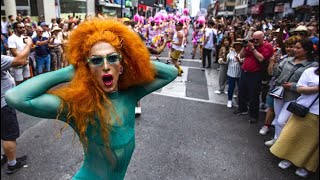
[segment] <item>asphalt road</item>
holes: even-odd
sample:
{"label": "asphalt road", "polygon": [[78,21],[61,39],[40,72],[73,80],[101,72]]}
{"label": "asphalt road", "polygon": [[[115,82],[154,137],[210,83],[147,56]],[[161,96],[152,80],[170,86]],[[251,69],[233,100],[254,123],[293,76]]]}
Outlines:
{"label": "asphalt road", "polygon": [[[217,86],[219,71],[215,70],[219,65],[215,64],[212,69],[200,70],[201,64],[199,59],[191,60],[191,45],[187,45],[185,56],[186,60],[182,60],[182,65],[185,73],[169,85],[154,93],[147,96],[141,100],[142,110],[142,115],[136,119],[136,148],[131,159],[125,179],[130,180],[155,180],[159,179],[182,180],[204,179],[213,180],[288,180],[301,179],[294,175],[295,167],[287,170],[282,170],[276,166],[280,160],[272,155],[263,143],[271,138],[274,130],[265,136],[259,135],[258,131],[263,125],[264,115],[261,111],[260,121],[256,124],[249,124],[246,116],[236,116],[232,113],[236,108],[226,108],[226,95],[217,95],[213,93]],[[9,177],[5,174],[6,166],[1,166],[1,179],[8,180],[61,180],[70,179],[81,166],[83,159],[83,150],[71,128],[67,128],[59,138],[59,129],[65,124],[55,120],[40,119],[18,112],[18,117],[22,136],[18,140],[17,155],[21,156],[27,154],[29,158],[28,165]],[[159,57],[162,62],[166,61],[166,51]],[[319,171],[309,178],[310,179],[319,179]]]}

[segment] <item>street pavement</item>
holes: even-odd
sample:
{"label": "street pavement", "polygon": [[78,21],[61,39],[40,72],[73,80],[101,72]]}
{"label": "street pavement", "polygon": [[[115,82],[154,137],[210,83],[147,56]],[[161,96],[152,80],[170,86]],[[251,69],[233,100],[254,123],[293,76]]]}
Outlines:
{"label": "street pavement", "polygon": [[[213,93],[218,87],[219,72],[217,69],[219,64],[213,64],[212,69],[201,70],[202,65],[198,53],[195,60],[191,59],[192,48],[189,43],[185,51],[185,57],[182,61],[183,75],[165,87],[141,99],[142,115],[136,118],[136,147],[127,171],[125,180],[160,180],[164,179],[173,180],[258,180],[295,180],[300,178],[294,175],[295,167],[287,170],[282,170],[276,166],[280,160],[271,154],[268,147],[264,146],[265,141],[271,139],[274,129],[265,136],[261,136],[258,132],[263,125],[265,113],[261,112],[260,121],[256,124],[248,124],[248,116],[236,116],[232,114],[236,107],[226,108],[227,94],[218,95]],[[28,165],[14,174],[9,176],[5,174],[6,166],[1,166],[1,179],[8,180],[60,180],[71,179],[74,174],[81,166],[83,159],[83,150],[77,137],[69,126],[61,135],[59,131],[64,123],[56,120],[40,119],[18,112],[21,136],[18,140],[18,147],[17,152],[18,156],[28,155]],[[159,58],[162,63],[167,61],[167,49]],[[319,170],[318,172],[308,179],[319,179]],[[236,98],[233,103],[236,105]]]}

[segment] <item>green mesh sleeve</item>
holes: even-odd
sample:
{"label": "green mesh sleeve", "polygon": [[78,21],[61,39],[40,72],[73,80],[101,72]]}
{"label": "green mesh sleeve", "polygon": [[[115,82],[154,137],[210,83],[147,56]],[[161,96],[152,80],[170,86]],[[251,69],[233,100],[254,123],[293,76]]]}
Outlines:
{"label": "green mesh sleeve", "polygon": [[62,83],[67,82],[71,80],[74,74],[74,69],[73,65],[69,66],[56,71],[50,72],[36,76],[15,87],[8,91],[5,95],[5,99],[8,105],[18,110],[19,111],[36,117],[43,118],[55,119],[57,115],[61,102],[60,98],[51,94],[48,94],[47,91],[53,87]]}
{"label": "green mesh sleeve", "polygon": [[146,95],[163,87],[171,82],[176,78],[178,74],[178,70],[173,66],[165,64],[160,62],[156,62],[152,61],[153,64],[156,72],[156,76],[154,81],[150,83],[143,86],[137,87],[135,90],[135,95],[137,99],[138,100],[145,96]]}

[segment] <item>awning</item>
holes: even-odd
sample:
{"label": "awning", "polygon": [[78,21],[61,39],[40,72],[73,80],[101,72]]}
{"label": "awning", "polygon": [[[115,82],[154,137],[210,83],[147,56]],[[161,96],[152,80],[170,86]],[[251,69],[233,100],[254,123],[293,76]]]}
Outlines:
{"label": "awning", "polygon": [[280,3],[279,3],[275,6],[274,11],[276,13],[280,13],[284,12],[285,8],[284,4]]}
{"label": "awning", "polygon": [[257,15],[261,14],[263,7],[263,3],[257,3],[256,5],[251,7],[251,14],[257,14]]}
{"label": "awning", "polygon": [[236,16],[243,15],[247,15],[248,9],[246,6],[245,8],[235,9],[235,14]]}

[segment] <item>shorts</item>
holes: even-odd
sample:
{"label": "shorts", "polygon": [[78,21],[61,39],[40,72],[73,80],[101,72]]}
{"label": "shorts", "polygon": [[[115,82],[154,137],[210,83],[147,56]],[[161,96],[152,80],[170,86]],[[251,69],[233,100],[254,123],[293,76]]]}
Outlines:
{"label": "shorts", "polygon": [[274,108],[274,98],[268,94],[266,98],[266,103],[268,106],[269,107]]}
{"label": "shorts", "polygon": [[12,68],[11,67],[10,72],[15,81],[23,81],[25,77],[26,78],[29,78],[30,76],[30,69],[29,65],[25,65],[25,66],[18,68]]}
{"label": "shorts", "polygon": [[18,120],[17,119],[16,110],[7,105],[1,108],[1,140],[8,141],[14,141],[20,136]]}
{"label": "shorts", "polygon": [[173,50],[171,54],[171,56],[172,60],[176,60],[177,61],[180,57],[180,56],[182,53],[182,51],[174,50]]}

